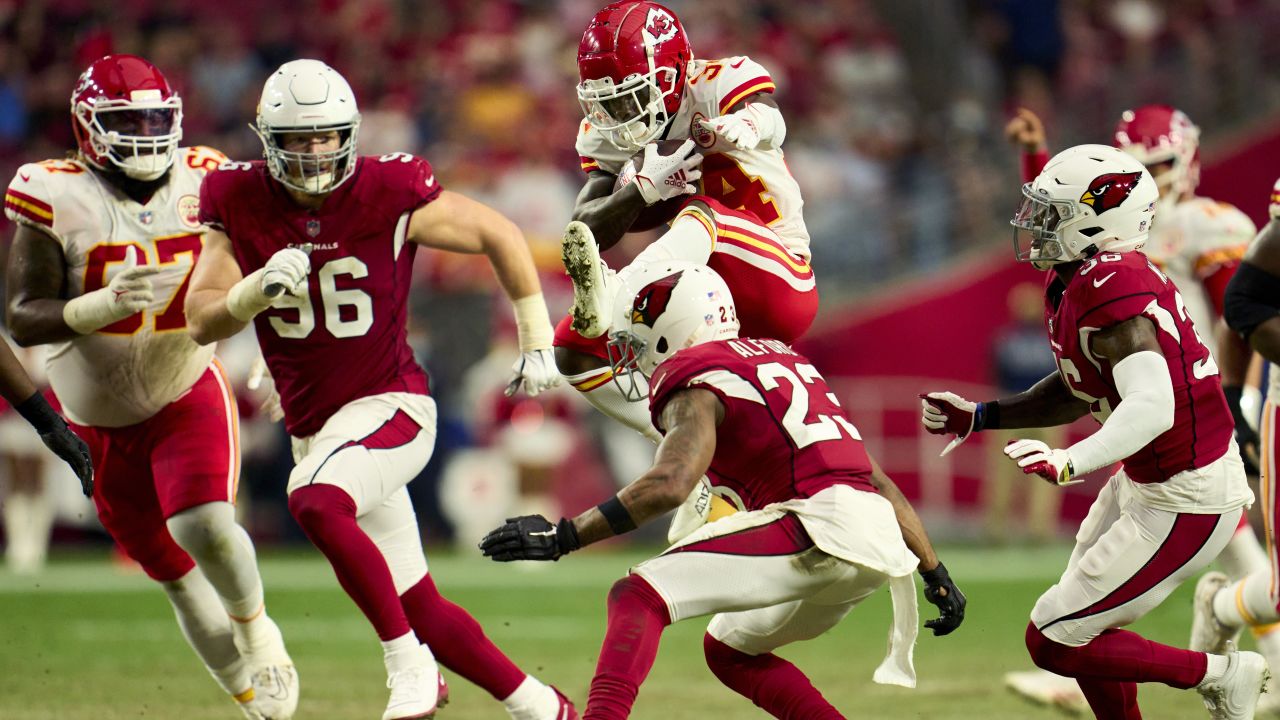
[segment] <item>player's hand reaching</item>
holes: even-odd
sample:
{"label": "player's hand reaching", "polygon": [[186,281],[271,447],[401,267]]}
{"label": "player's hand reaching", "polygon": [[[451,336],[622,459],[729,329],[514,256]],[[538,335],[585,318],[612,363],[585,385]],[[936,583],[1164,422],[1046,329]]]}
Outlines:
{"label": "player's hand reaching", "polygon": [[511,397],[523,387],[525,394],[532,397],[559,385],[562,379],[555,362],[553,349],[547,348],[523,352],[513,365],[511,377],[505,390],[505,395]]}
{"label": "player's hand reaching", "polygon": [[299,248],[285,248],[274,253],[264,267],[260,282],[263,295],[269,298],[273,298],[283,293],[296,297],[306,292],[307,286],[307,277],[311,270],[309,253]]}
{"label": "player's hand reaching", "polygon": [[634,181],[646,205],[652,205],[660,201],[687,194],[693,194],[697,191],[696,182],[701,176],[700,166],[703,159],[702,155],[694,151],[695,145],[693,139],[688,139],[669,155],[661,155],[659,142],[650,143],[645,147],[643,160]]}
{"label": "player's hand reaching", "polygon": [[749,104],[745,110],[699,121],[705,128],[714,132],[717,136],[734,145],[739,149],[745,151],[755,150],[760,144],[761,134],[758,127],[751,115],[751,107]]}
{"label": "player's hand reaching", "polygon": [[1027,108],[1019,108],[1015,117],[1008,122],[1005,129],[1005,136],[1012,143],[1016,145],[1026,154],[1042,152],[1047,149],[1045,129],[1042,122],[1036,114]]}
{"label": "player's hand reaching", "polygon": [[563,518],[555,526],[540,514],[507,519],[504,525],[488,533],[481,541],[479,547],[484,555],[500,562],[519,560],[557,560],[564,555],[580,548],[580,542],[571,520]]}
{"label": "player's hand reaching", "polygon": [[48,448],[71,467],[80,481],[82,491],[86,497],[91,497],[94,485],[94,472],[88,445],[63,422],[60,428],[40,435],[41,439]]}
{"label": "player's hand reaching", "polygon": [[954,434],[955,438],[940,453],[944,456],[966,439],[970,433],[981,430],[983,426],[981,408],[982,404],[967,400],[951,392],[931,392],[920,396],[922,400],[922,423],[929,433],[937,435]]}
{"label": "player's hand reaching", "polygon": [[1025,474],[1038,476],[1051,483],[1058,485],[1069,485],[1083,481],[1073,477],[1074,471],[1069,454],[1066,450],[1050,448],[1047,444],[1039,440],[1028,439],[1010,440],[1004,449],[1004,453],[1014,460]]}
{"label": "player's hand reaching", "polygon": [[964,595],[951,579],[947,570],[940,562],[936,567],[930,570],[921,570],[920,574],[925,583],[924,598],[939,609],[940,613],[939,617],[925,622],[925,626],[933,631],[935,636],[947,635],[959,627],[963,621],[967,602]]}

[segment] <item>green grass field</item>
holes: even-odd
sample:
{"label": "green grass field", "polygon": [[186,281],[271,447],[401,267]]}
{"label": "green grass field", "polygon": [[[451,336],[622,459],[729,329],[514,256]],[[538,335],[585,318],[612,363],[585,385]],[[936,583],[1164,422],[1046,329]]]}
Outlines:
{"label": "green grass field", "polygon": [[[0,574],[0,720],[152,718],[206,720],[240,717],[182,640],[163,594],[142,576],[122,576],[103,559],[59,559],[37,579]],[[941,554],[970,601],[965,626],[945,639],[922,633],[915,655],[920,684],[913,690],[872,684],[871,675],[883,654],[890,613],[887,590],[879,593],[830,634],[781,652],[804,669],[827,697],[850,718],[906,718],[998,720],[1060,717],[1056,711],[1027,704],[1002,689],[1001,678],[1005,671],[1030,668],[1022,642],[1027,615],[1038,594],[1051,584],[1066,561],[1067,547],[1026,550],[950,550]],[[584,553],[533,571],[490,563],[477,556],[432,555],[432,571],[443,592],[475,614],[494,640],[527,670],[558,686],[583,707],[604,625],[604,597],[609,587],[642,553]],[[283,629],[301,676],[302,698],[297,718],[334,720],[378,718],[386,700],[380,650],[372,632],[316,553],[304,552],[261,559],[271,613]],[[654,670],[641,690],[633,717],[642,720],[695,720],[762,717],[750,703],[722,687],[702,664],[701,639],[706,622],[695,619],[668,629]],[[1189,628],[1191,586],[1186,586],[1136,627],[1154,640],[1183,645]],[[1147,718],[1204,718],[1206,714],[1197,694],[1144,685],[1140,698]],[[505,719],[500,706],[477,688],[450,674],[453,702],[438,716],[444,720]]]}

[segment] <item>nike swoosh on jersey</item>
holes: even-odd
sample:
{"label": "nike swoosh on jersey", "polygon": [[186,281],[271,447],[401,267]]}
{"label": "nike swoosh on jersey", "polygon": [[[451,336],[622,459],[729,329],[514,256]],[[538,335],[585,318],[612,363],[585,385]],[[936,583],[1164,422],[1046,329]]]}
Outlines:
{"label": "nike swoosh on jersey", "polygon": [[1096,288],[1100,287],[1115,275],[1116,275],[1116,272],[1113,272],[1108,275],[1104,277],[1100,278],[1095,278],[1093,281],[1093,286]]}
{"label": "nike swoosh on jersey", "polygon": [[25,182],[29,182],[30,179],[29,176],[24,173],[18,173],[20,178]]}
{"label": "nike swoosh on jersey", "polygon": [[428,187],[432,187],[435,183],[434,173],[426,179],[424,184]]}
{"label": "nike swoosh on jersey", "polygon": [[740,59],[737,63],[731,63],[730,66],[731,68],[736,69],[740,67],[745,61],[746,58],[742,58],[744,59]]}

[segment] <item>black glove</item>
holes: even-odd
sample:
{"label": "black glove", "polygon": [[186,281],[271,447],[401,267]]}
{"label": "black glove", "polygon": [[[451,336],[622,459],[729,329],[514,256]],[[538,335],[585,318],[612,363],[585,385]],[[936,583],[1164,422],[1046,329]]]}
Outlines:
{"label": "black glove", "polygon": [[14,408],[36,429],[45,445],[63,460],[69,464],[79,479],[85,496],[91,497],[94,484],[92,463],[88,447],[84,441],[73,432],[62,418],[38,392]]}
{"label": "black glove", "polygon": [[1259,457],[1260,445],[1259,437],[1248,422],[1244,415],[1240,405],[1242,394],[1242,386],[1223,386],[1223,391],[1226,398],[1235,423],[1235,436],[1246,473],[1251,476],[1256,476],[1260,473],[1257,461]]}
{"label": "black glove", "polygon": [[564,555],[582,547],[571,520],[563,518],[555,526],[539,514],[507,519],[504,525],[488,533],[481,541],[479,546],[483,554],[499,562],[518,560],[557,560]]}
{"label": "black glove", "polygon": [[940,616],[925,623],[926,627],[932,629],[935,636],[947,635],[960,626],[963,621],[966,604],[966,598],[951,579],[944,565],[940,562],[934,569],[919,572],[926,585],[924,592],[925,598],[940,610]]}

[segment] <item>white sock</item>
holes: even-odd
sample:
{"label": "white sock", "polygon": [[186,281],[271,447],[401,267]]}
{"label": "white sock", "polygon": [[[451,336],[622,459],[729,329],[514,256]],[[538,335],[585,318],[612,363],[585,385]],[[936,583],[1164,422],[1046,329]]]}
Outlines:
{"label": "white sock", "polygon": [[1231,627],[1238,627],[1244,625],[1263,625],[1273,623],[1280,619],[1276,609],[1276,600],[1270,596],[1271,577],[1269,570],[1254,573],[1219,590],[1213,601],[1214,614],[1220,622]]}
{"label": "white sock", "polygon": [[1206,673],[1204,677],[1197,687],[1202,687],[1208,684],[1221,680],[1227,671],[1229,663],[1227,656],[1214,654],[1207,654],[1207,666]]}
{"label": "white sock", "polygon": [[36,493],[10,491],[3,504],[6,541],[6,559],[12,570],[18,573],[36,573],[43,567],[47,554],[54,511],[53,504],[42,486]]}
{"label": "white sock", "polygon": [[714,245],[715,221],[700,210],[690,207],[681,212],[673,221],[668,231],[640,252],[632,262],[631,266],[674,261],[688,261],[705,265],[709,259]]}
{"label": "white sock", "polygon": [[1218,557],[1218,561],[1225,573],[1233,580],[1240,580],[1251,573],[1269,570],[1269,560],[1266,552],[1262,547],[1251,527],[1245,525],[1237,530]]}
{"label": "white sock", "polygon": [[389,675],[420,665],[423,655],[434,660],[433,656],[429,649],[420,643],[415,633],[411,630],[404,635],[389,641],[381,641],[384,652],[384,662]]}
{"label": "white sock", "polygon": [[559,708],[559,701],[552,689],[532,676],[528,674],[515,691],[501,702],[513,720],[545,720],[554,717]]}
{"label": "white sock", "polygon": [[250,687],[249,670],[234,642],[231,624],[214,589],[197,567],[178,580],[161,583],[175,612],[178,623],[187,641],[223,689],[233,696],[238,696]]}
{"label": "white sock", "polygon": [[643,376],[630,373],[622,380],[629,384],[632,378],[640,385],[644,399],[635,402],[627,400],[622,391],[611,377],[610,367],[602,367],[597,369],[576,375],[566,376],[566,380],[583,394],[589,403],[600,411],[642,434],[656,444],[661,442],[661,436],[651,423],[647,398],[648,391],[647,382]]}

